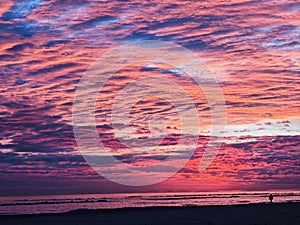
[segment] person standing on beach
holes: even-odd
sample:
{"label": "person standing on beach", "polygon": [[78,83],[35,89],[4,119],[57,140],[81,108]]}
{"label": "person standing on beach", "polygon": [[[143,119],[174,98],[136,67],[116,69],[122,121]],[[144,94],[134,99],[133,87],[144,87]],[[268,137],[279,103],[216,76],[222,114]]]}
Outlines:
{"label": "person standing on beach", "polygon": [[269,199],[272,204],[273,199],[273,195],[271,194],[270,193],[269,198]]}

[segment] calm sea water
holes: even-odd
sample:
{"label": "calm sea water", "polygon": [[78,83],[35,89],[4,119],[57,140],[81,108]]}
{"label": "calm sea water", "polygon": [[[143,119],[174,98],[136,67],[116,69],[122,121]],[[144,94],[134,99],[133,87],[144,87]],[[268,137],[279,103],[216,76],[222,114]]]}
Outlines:
{"label": "calm sea water", "polygon": [[[43,196],[21,197],[0,197],[0,214],[4,215],[9,214],[28,214],[55,213],[66,212],[79,209],[103,209],[114,208],[137,207],[166,206],[187,206],[224,205],[244,204],[257,203],[267,203],[269,193],[197,193],[146,193],[139,194],[100,194],[78,195]],[[300,202],[300,192],[284,192],[279,193],[273,193],[274,197],[274,202]]]}

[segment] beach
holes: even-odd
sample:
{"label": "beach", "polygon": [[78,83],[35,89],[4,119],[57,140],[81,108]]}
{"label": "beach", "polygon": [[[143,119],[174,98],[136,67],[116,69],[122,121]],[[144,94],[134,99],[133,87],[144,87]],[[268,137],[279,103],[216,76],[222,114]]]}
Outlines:
{"label": "beach", "polygon": [[81,209],[65,213],[45,214],[21,215],[14,215],[0,216],[0,223],[3,225],[16,225],[39,224],[48,225],[52,224],[75,225],[87,224],[92,225],[106,224],[113,225],[179,225],[189,225],[193,224],[202,225],[232,225],[236,224],[251,225],[300,225],[300,203],[263,203],[261,204],[249,204],[241,205],[219,206],[163,207],[126,208],[118,209],[105,209],[89,210]]}

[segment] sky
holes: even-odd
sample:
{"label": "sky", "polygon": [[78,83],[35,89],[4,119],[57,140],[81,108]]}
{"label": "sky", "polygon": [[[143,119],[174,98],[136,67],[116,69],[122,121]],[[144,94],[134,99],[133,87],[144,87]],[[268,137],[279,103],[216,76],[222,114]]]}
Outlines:
{"label": "sky", "polygon": [[[0,195],[74,194],[81,193],[196,191],[232,191],[299,190],[300,184],[300,113],[300,55],[300,2],[291,0],[247,1],[240,0],[192,1],[155,0],[151,1],[79,1],[7,0],[0,3]],[[226,128],[213,139],[221,145],[218,153],[208,168],[199,172],[198,166],[206,151],[205,147],[210,139],[211,119],[211,107],[203,90],[186,74],[170,65],[155,62],[143,64],[138,63],[124,67],[108,79],[97,98],[95,109],[95,121],[99,139],[115,158],[123,163],[120,167],[106,166],[102,173],[114,173],[126,180],[129,176],[138,178],[143,175],[134,166],[151,166],[159,163],[171,154],[180,154],[172,163],[180,165],[187,149],[196,143],[196,148],[190,159],[179,172],[163,182],[143,187],[132,187],[109,181],[86,162],[77,144],[73,129],[73,102],[79,82],[94,62],[106,53],[122,45],[136,41],[144,42],[148,40],[165,41],[175,43],[191,51],[203,60],[217,81],[223,94],[226,111]],[[200,125],[188,124],[189,131],[181,133],[180,112],[168,101],[154,95],[139,100],[130,110],[130,134],[125,124],[118,124],[117,128],[112,126],[111,113],[115,98],[128,84],[149,76],[176,82],[190,96],[199,117]],[[160,122],[156,123],[155,137],[150,135],[149,121],[157,118],[164,120],[164,128],[159,127]],[[142,89],[138,91],[128,89],[128,98],[124,98],[123,105],[129,104],[131,97],[141,96],[147,92]],[[163,83],[150,83],[151,88],[165,88]],[[183,111],[191,111],[190,105],[183,102]],[[124,165],[133,165],[133,170],[124,170]],[[198,128],[200,132],[195,143],[195,132]],[[172,151],[177,145],[179,152]],[[177,89],[173,93],[177,99]]]}

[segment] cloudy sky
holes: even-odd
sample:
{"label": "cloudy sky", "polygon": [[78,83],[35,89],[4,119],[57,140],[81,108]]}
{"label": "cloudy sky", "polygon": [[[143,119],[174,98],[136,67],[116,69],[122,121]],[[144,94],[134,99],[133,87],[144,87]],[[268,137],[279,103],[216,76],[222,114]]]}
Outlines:
{"label": "cloudy sky", "polygon": [[[300,39],[300,2],[291,0],[259,1],[254,0],[178,1],[166,0],[156,1],[78,1],[9,0],[0,2],[0,195],[62,194],[69,193],[99,193],[137,191],[212,191],[235,190],[264,190],[275,189],[292,190],[299,189],[300,157],[300,67],[299,63]],[[152,166],[160,162],[170,155],[183,153],[194,144],[195,130],[200,129],[196,149],[188,163],[175,175],[161,183],[145,187],[130,187],[114,183],[96,172],[84,159],[74,137],[72,112],[75,93],[81,79],[93,62],[107,52],[127,43],[146,40],[166,41],[176,43],[190,50],[203,60],[220,85],[226,105],[226,129],[213,138],[221,144],[217,156],[206,170],[199,172],[198,168],[210,137],[211,121],[211,107],[203,90],[188,76],[170,65],[154,63],[128,65],[109,78],[98,96],[95,108],[95,124],[99,139],[115,158],[127,165],[140,166]],[[111,113],[115,98],[128,84],[149,76],[162,78],[178,83],[190,97],[199,117],[200,125],[188,124],[189,132],[181,132],[180,112],[168,101],[159,97],[155,88],[164,87],[162,83],[151,83],[154,94],[138,101],[130,110],[130,134],[126,123],[112,126]],[[123,167],[113,168],[108,167],[103,172],[115,173],[125,179],[129,176],[141,177],[140,170],[121,171]],[[149,129],[149,121],[157,118],[164,120],[164,129],[158,126],[153,130]],[[129,90],[128,98],[123,98],[125,106],[133,96],[142,96],[143,91]],[[190,104],[183,102],[183,111],[190,111]],[[173,163],[180,163],[181,158],[177,157]],[[169,88],[176,98],[177,91]],[[151,137],[150,130],[157,133]],[[174,153],[175,146],[180,151]]]}

